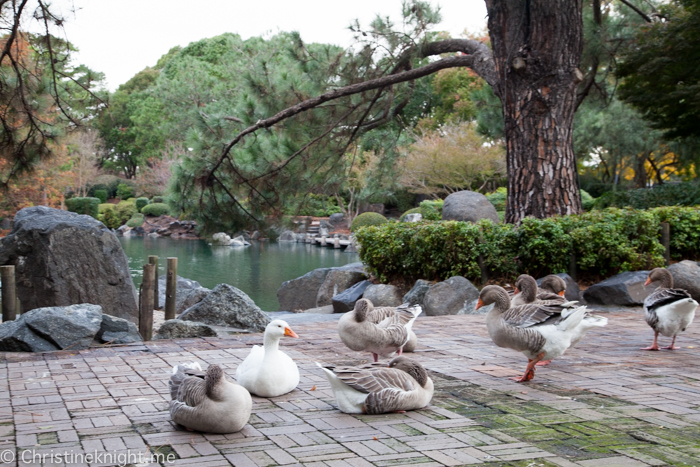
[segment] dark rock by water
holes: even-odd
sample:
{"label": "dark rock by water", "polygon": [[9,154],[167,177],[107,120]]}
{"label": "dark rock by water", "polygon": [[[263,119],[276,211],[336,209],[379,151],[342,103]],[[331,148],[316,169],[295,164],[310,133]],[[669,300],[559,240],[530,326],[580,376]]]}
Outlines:
{"label": "dark rock by water", "polygon": [[17,294],[25,311],[43,307],[65,306],[77,303],[90,303],[101,306],[105,313],[138,322],[137,294],[130,275],[127,258],[116,236],[100,222],[90,216],[39,206],[20,210],[15,217],[13,229],[9,235],[0,241],[0,265],[16,265]]}
{"label": "dark rock by water", "polygon": [[[199,282],[190,279],[184,278],[178,275],[176,289],[176,314],[180,313],[204,299],[211,290],[201,286]],[[167,277],[164,275],[159,277],[159,305],[163,310],[165,306],[166,294],[166,285]]]}
{"label": "dark rock by water", "polygon": [[332,268],[320,268],[312,271],[298,278],[288,281],[283,282],[277,292],[278,303],[280,304],[279,311],[286,311],[303,310],[316,307],[316,301],[319,290]]}
{"label": "dark rock by water", "polygon": [[700,265],[696,262],[688,260],[686,260],[670,265],[667,269],[671,272],[674,282],[674,288],[686,289],[696,301],[700,302]]}
{"label": "dark rock by water", "polygon": [[142,339],[135,324],[127,320],[103,314],[100,329],[96,336],[97,340],[103,343],[120,344],[125,344],[142,341]]}
{"label": "dark rock by water", "polygon": [[359,300],[363,295],[365,291],[371,284],[371,282],[367,280],[363,280],[337,295],[332,298],[332,305],[335,313],[344,313],[353,309],[357,300]]}
{"label": "dark rock by water", "polygon": [[409,292],[404,295],[403,299],[403,303],[408,303],[412,305],[423,305],[424,297],[429,288],[432,283],[428,281],[419,278]]}
{"label": "dark rock by water", "polygon": [[490,219],[495,223],[499,222],[498,214],[492,203],[483,195],[479,193],[465,190],[448,195],[444,202],[442,212],[442,220],[454,220],[461,221],[476,222],[482,219]]}
{"label": "dark rock by water", "polygon": [[212,337],[216,337],[217,335],[216,331],[208,325],[200,322],[189,321],[185,321],[178,319],[172,319],[164,322],[159,329],[157,334],[153,338],[153,340],[183,338]]}
{"label": "dark rock by water", "polygon": [[347,269],[332,269],[327,275],[323,283],[318,291],[316,302],[316,307],[321,307],[332,304],[332,300],[334,296],[346,290],[361,281],[367,279],[367,275],[362,271]]}
{"label": "dark rock by water", "polygon": [[637,306],[641,305],[646,297],[654,291],[654,287],[644,287],[644,283],[648,275],[649,271],[628,271],[609,278],[586,289],[583,293],[583,298],[587,304],[630,306]]}
{"label": "dark rock by water", "polygon": [[200,322],[211,325],[224,326],[250,330],[258,332],[263,332],[270,319],[253,301],[249,296],[240,290],[228,284],[219,284],[200,302],[189,308],[179,315],[177,319]]}
{"label": "dark rock by water", "polygon": [[426,315],[433,316],[463,314],[471,314],[478,300],[479,292],[477,288],[468,280],[461,276],[454,276],[444,281],[431,285],[425,294],[423,301],[423,308]]}
{"label": "dark rock by water", "polygon": [[384,284],[372,284],[364,291],[363,298],[370,300],[374,306],[379,307],[383,306],[394,307],[398,306],[402,304],[402,297],[397,287],[392,285]]}

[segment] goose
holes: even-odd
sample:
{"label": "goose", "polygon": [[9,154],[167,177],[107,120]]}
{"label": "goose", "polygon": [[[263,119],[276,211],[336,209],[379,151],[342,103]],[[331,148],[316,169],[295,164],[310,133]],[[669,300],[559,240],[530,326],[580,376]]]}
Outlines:
{"label": "goose", "polygon": [[[547,302],[558,303],[567,301],[562,296],[555,292],[551,292],[548,290],[538,290],[537,282],[531,275],[523,274],[518,277],[515,283],[515,287],[514,294],[511,298],[511,307],[521,306],[529,303],[542,302]],[[551,285],[555,282],[550,279],[547,285]],[[559,278],[557,276],[551,276]]]}
{"label": "goose", "polygon": [[428,405],[433,397],[434,385],[426,370],[416,361],[404,356],[399,356],[390,361],[388,367],[383,364],[374,363],[360,366],[339,368],[325,367],[316,363],[325,373],[330,383],[341,412],[352,414],[378,414],[419,409]]}
{"label": "goose", "polygon": [[[393,318],[396,312],[397,307],[391,307],[385,306],[383,307],[375,307],[368,315],[368,320],[378,325],[388,318]],[[411,353],[415,351],[417,344],[417,337],[411,326],[408,340],[402,349],[402,353]]]}
{"label": "goose", "polygon": [[672,337],[672,343],[663,349],[676,350],[681,348],[674,345],[678,333],[685,330],[692,322],[698,304],[685,289],[673,288],[673,276],[666,268],[655,268],[649,274],[645,282],[645,286],[657,281],[660,283],[657,289],[644,300],[643,307],[645,311],[645,320],[654,331],[654,340],[651,346],[640,349],[643,350],[660,350],[657,342],[659,333],[667,337]]}
{"label": "goose", "polygon": [[551,360],[561,355],[570,347],[572,339],[576,333],[576,328],[581,324],[586,312],[586,306],[580,306],[569,312],[566,317],[562,317],[562,311],[566,309],[558,306],[538,304],[534,303],[511,308],[508,293],[499,286],[491,285],[483,288],[480,294],[476,309],[492,303],[496,305],[487,314],[487,330],[494,343],[500,347],[510,348],[521,352],[528,358],[529,362],[524,375],[515,381],[522,382],[530,381],[534,376],[536,364],[542,360]]}
{"label": "goose", "polygon": [[171,399],[169,409],[172,420],[190,430],[212,433],[233,433],[241,430],[248,421],[251,415],[252,401],[250,394],[246,389],[226,377],[221,367],[213,364],[208,367],[206,373],[202,371],[200,366],[195,362],[190,364],[176,365],[173,369],[173,373],[170,379],[170,387]]}
{"label": "goose", "polygon": [[379,320],[382,315],[378,313],[373,316],[374,307],[371,301],[367,299],[361,299],[356,302],[353,310],[344,314],[340,319],[338,325],[339,336],[344,344],[353,351],[368,351],[372,353],[375,362],[379,361],[377,356],[387,357],[396,352],[401,355],[404,345],[408,342],[413,323],[422,311],[421,306],[404,304],[396,308],[393,314],[387,312],[383,319]]}
{"label": "goose", "polygon": [[252,394],[263,397],[275,397],[288,393],[296,388],[300,379],[299,371],[295,362],[286,354],[279,349],[280,338],[286,336],[298,339],[298,336],[285,321],[277,319],[270,322],[266,327],[264,334],[264,343],[262,347],[257,345],[253,346],[249,354],[236,370],[236,380]]}
{"label": "goose", "polygon": [[566,282],[560,277],[551,273],[543,278],[540,287],[540,293],[549,293],[558,295],[564,297],[566,289]]}

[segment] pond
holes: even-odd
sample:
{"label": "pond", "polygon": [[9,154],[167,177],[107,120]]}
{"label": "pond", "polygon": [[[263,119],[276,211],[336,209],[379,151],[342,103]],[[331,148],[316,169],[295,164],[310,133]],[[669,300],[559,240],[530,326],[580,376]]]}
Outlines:
{"label": "pond", "polygon": [[359,255],[331,248],[299,243],[254,242],[248,247],[214,246],[203,240],[177,240],[164,237],[135,237],[118,237],[129,260],[129,266],[137,289],[142,280],[143,264],[148,262],[148,255],[157,255],[159,259],[159,276],[166,274],[166,257],[178,257],[178,276],[198,281],[203,286],[211,289],[221,283],[233,285],[249,295],[254,302],[264,311],[277,311],[279,307],[276,294],[277,290],[284,281],[294,279],[318,268],[342,266],[359,260]]}

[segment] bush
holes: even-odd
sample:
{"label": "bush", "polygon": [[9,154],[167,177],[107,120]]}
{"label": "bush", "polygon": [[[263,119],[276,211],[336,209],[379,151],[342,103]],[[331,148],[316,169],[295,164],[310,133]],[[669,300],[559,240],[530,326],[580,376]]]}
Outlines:
{"label": "bush", "polygon": [[98,220],[100,200],[98,198],[88,197],[81,197],[68,199],[65,202],[67,210],[76,213],[89,215]]}
{"label": "bush", "polygon": [[127,184],[123,183],[120,183],[117,188],[116,195],[118,197],[123,200],[129,199],[130,198],[134,196],[134,191],[132,187]]}
{"label": "bush", "polygon": [[151,203],[167,203],[165,197],[161,196],[153,196]]}
{"label": "bush", "polygon": [[140,197],[135,200],[135,206],[138,212],[141,212],[142,208],[149,204],[149,199],[145,197]]}
{"label": "bush", "polygon": [[506,206],[507,194],[507,189],[504,187],[499,187],[495,192],[485,195],[488,200],[493,204],[497,211],[505,211]]}
{"label": "bush", "polygon": [[596,200],[596,199],[592,197],[589,193],[583,190],[580,190],[581,197],[582,201],[582,206],[585,211],[590,211],[594,207]]}
{"label": "bush", "polygon": [[137,213],[136,208],[134,204],[128,201],[122,201],[117,204],[115,209],[117,217],[119,221],[119,225],[123,225]]}
{"label": "bush", "polygon": [[130,219],[126,222],[126,225],[131,228],[134,228],[142,225],[144,221],[144,215],[140,213],[137,213]]}
{"label": "bush", "polygon": [[357,216],[353,221],[350,228],[351,232],[355,232],[362,227],[370,226],[374,226],[384,224],[388,222],[387,218],[382,215],[378,213],[372,212],[366,212]]}
{"label": "bush", "polygon": [[338,205],[336,199],[332,196],[310,193],[312,194],[307,195],[303,202],[304,203],[298,213],[299,216],[304,216],[327,217],[335,213],[343,212]]}
{"label": "bush", "polygon": [[602,195],[595,201],[595,209],[603,209],[609,207],[631,207],[637,209],[645,209],[663,206],[693,206],[700,205],[700,183],[696,181],[677,184],[669,184],[657,185],[652,188],[645,188],[622,191],[607,192]]}
{"label": "bush", "polygon": [[121,224],[119,217],[116,212],[116,209],[112,208],[106,209],[102,212],[101,216],[101,220],[108,228],[113,229],[117,229]]}
{"label": "bush", "polygon": [[675,259],[691,259],[696,260],[700,259],[700,216],[700,207],[659,207],[651,210],[659,222],[668,222],[670,225],[670,249],[671,257]]}
{"label": "bush", "polygon": [[100,201],[100,203],[106,203],[106,202],[108,198],[107,190],[104,189],[94,190],[94,197],[98,198]]}
{"label": "bush", "polygon": [[399,217],[399,221],[402,222],[403,222],[406,215],[416,213],[420,213],[422,214],[421,208],[420,207],[416,207],[411,209],[410,209],[405,212]]}
{"label": "bush", "polygon": [[153,203],[144,207],[141,212],[145,215],[155,216],[156,217],[169,214],[169,205],[162,203]]}
{"label": "bush", "polygon": [[444,200],[426,200],[421,202],[420,205],[421,212],[424,220],[433,220],[433,221],[442,219],[442,211]]}

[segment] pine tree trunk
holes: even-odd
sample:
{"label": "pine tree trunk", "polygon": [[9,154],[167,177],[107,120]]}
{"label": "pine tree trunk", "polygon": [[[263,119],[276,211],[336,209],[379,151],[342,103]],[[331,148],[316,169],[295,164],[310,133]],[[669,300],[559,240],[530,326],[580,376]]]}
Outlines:
{"label": "pine tree trunk", "polygon": [[583,76],[578,68],[583,44],[581,0],[486,0],[489,18],[488,23],[498,80],[495,92],[502,100],[507,151],[508,193],[505,222],[516,223],[528,216],[539,218],[578,213],[582,210],[572,136],[573,121],[576,105],[576,89]]}

